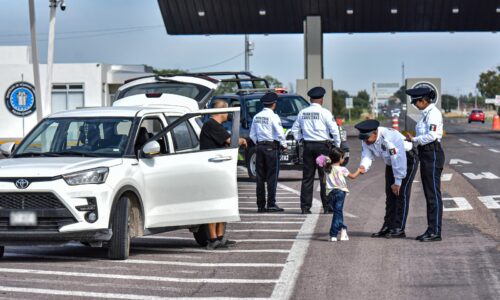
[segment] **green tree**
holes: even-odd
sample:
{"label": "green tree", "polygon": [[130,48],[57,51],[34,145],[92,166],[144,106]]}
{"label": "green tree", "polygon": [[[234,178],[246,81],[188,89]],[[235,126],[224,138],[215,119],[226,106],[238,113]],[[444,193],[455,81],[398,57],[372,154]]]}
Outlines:
{"label": "green tree", "polygon": [[496,70],[489,70],[485,72],[480,74],[478,84],[477,82],[476,86],[483,97],[488,98],[495,98],[496,95],[500,95],[500,66],[496,66]]}
{"label": "green tree", "polygon": [[405,92],[406,91],[406,87],[404,85],[402,86],[401,86],[399,90],[396,92],[394,94],[395,97],[400,98],[398,99],[402,102],[400,103],[406,103],[407,96]]}
{"label": "green tree", "polygon": [[358,92],[357,96],[353,98],[353,106],[356,108],[365,109],[369,109],[370,107],[370,95],[365,91],[367,90],[363,90]]}
{"label": "green tree", "polygon": [[453,109],[457,109],[458,107],[458,99],[455,97],[451,95],[445,94],[441,95],[442,107],[446,112],[450,112]]}

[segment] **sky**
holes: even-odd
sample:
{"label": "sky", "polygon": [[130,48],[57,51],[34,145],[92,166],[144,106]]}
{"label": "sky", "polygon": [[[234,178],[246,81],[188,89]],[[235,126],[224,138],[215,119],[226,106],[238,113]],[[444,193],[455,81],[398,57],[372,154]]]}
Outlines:
{"label": "sky", "polygon": [[[66,0],[67,10],[57,10],[56,26],[55,63],[79,63],[144,64],[159,68],[175,68],[199,72],[204,71],[239,71],[244,69],[244,35],[204,36],[171,36],[166,33],[157,0]],[[442,79],[442,92],[454,95],[477,92],[475,88],[480,73],[500,65],[500,33],[430,33],[324,34],[324,78],[333,79],[335,89],[347,90],[352,96],[362,89],[371,92],[372,83],[402,83],[402,64],[405,63],[405,77],[438,77]],[[286,87],[304,77],[304,54],[302,33],[281,35],[250,35],[250,40],[255,43],[255,49],[250,61],[250,71],[259,76],[269,75],[278,78]],[[0,0],[0,45],[30,45],[28,0]],[[46,62],[49,9],[49,0],[35,0],[38,37],[39,56],[42,63]]]}

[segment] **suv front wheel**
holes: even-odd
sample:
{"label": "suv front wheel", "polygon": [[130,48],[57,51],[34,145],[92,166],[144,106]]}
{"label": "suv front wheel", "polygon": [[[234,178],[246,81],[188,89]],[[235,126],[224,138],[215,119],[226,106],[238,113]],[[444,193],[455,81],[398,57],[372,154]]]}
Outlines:
{"label": "suv front wheel", "polygon": [[117,203],[116,208],[112,217],[111,227],[112,231],[112,237],[108,244],[108,258],[115,260],[124,260],[129,257],[130,241],[131,240],[130,233],[130,227],[131,205],[130,200],[127,196],[122,196]]}

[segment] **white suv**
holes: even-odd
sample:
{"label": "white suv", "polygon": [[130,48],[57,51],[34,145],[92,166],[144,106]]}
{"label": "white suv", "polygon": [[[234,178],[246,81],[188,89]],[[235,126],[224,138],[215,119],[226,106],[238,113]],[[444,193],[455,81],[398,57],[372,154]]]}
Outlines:
{"label": "white suv", "polygon": [[[15,149],[13,144],[3,144],[0,150],[10,158],[0,160],[0,258],[3,254],[5,245],[31,245],[77,241],[94,246],[107,246],[109,259],[125,259],[129,256],[130,238],[184,228],[191,229],[197,242],[203,246],[207,240],[207,223],[239,221],[236,172],[238,149],[238,126],[232,129],[233,143],[229,148],[199,151],[200,116],[216,112],[229,112],[239,119],[239,108],[198,110],[198,103],[185,97],[165,94],[153,99],[141,94],[115,102],[116,107],[102,108],[89,108],[56,113],[41,121]],[[143,106],[128,106],[139,102]]]}

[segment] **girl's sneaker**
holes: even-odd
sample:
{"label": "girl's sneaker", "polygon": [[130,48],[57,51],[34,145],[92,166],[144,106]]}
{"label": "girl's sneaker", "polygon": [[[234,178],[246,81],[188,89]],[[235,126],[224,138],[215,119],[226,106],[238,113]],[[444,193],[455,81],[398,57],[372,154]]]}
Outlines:
{"label": "girl's sneaker", "polygon": [[349,239],[347,232],[347,231],[345,228],[341,230],[341,235],[340,240],[343,241],[348,241]]}
{"label": "girl's sneaker", "polygon": [[331,242],[337,242],[337,238],[335,237],[330,237],[329,240]]}

